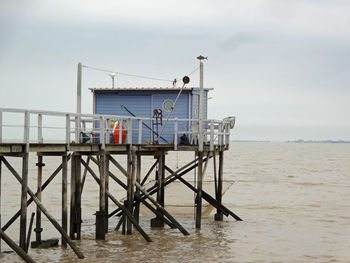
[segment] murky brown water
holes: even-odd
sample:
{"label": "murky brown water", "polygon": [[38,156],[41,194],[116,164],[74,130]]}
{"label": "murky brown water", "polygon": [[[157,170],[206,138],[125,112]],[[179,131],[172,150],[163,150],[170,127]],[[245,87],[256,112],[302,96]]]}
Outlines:
{"label": "murky brown water", "polygon": [[[83,196],[83,217],[82,240],[77,243],[87,259],[78,260],[70,248],[30,249],[29,254],[38,262],[218,262],[350,262],[350,144],[305,144],[283,143],[233,143],[229,152],[225,152],[225,179],[237,181],[226,193],[223,200],[226,205],[243,218],[244,222],[237,222],[232,218],[224,218],[224,222],[215,222],[212,215],[203,219],[202,229],[198,232],[194,226],[193,214],[176,217],[192,235],[185,237],[178,231],[166,227],[162,230],[149,228],[149,216],[141,217],[141,224],[154,242],[148,244],[136,231],[130,236],[124,236],[113,230],[117,222],[117,217],[110,220],[110,229],[105,241],[94,241],[94,213],[98,207],[98,187],[89,176]],[[19,206],[20,187],[3,166],[2,223],[6,222]],[[46,190],[43,195],[44,204],[56,218],[60,218],[60,174]],[[174,168],[193,158],[193,153],[171,153],[166,158],[169,165]],[[58,233],[45,219],[43,238],[59,237]],[[45,177],[57,167],[58,163],[55,158],[46,158]],[[0,262],[22,262],[15,254],[0,254]],[[6,231],[13,239],[18,240],[18,222]],[[36,169],[32,165],[30,186],[35,189]],[[123,192],[111,182],[112,191],[119,198],[123,198]],[[13,159],[9,159],[19,171],[20,161]],[[212,178],[212,169],[209,164],[206,179]],[[154,160],[150,158],[144,161],[150,166]],[[2,241],[2,250],[10,249]],[[193,179],[192,173],[187,179]],[[35,208],[31,206],[29,213]],[[109,208],[114,208],[112,203]]]}

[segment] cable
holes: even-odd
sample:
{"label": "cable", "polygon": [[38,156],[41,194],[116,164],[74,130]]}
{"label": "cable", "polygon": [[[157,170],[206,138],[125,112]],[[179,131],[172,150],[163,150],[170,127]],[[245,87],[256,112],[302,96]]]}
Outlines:
{"label": "cable", "polygon": [[116,73],[120,75],[123,75],[128,76],[141,78],[146,79],[155,80],[160,81],[173,82],[173,80],[163,79],[158,78],[150,77],[139,75],[127,73],[113,71],[99,68],[85,65],[82,65],[82,67],[83,67],[99,71],[107,73]]}

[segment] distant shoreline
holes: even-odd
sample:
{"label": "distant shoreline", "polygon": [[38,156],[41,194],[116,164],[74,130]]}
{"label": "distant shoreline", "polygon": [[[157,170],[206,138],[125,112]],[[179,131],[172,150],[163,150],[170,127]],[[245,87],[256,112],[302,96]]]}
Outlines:
{"label": "distant shoreline", "polygon": [[231,140],[231,142],[276,142],[293,143],[329,143],[333,144],[346,143],[350,143],[350,141],[342,140],[304,140],[300,139],[298,140],[294,140],[280,141],[262,140]]}

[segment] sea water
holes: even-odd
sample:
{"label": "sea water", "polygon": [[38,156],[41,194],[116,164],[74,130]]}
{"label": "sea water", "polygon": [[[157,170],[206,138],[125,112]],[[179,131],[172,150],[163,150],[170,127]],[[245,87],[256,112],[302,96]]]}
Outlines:
{"label": "sea water", "polygon": [[[223,200],[224,204],[245,221],[236,222],[232,217],[224,217],[224,222],[214,222],[213,214],[202,218],[202,229],[196,230],[193,212],[175,218],[190,232],[190,236],[183,236],[178,230],[167,227],[163,229],[150,228],[150,215],[141,216],[141,225],[154,242],[148,243],[134,230],[133,235],[124,235],[114,230],[119,218],[112,217],[109,223],[109,231],[105,241],[95,241],[94,213],[98,208],[98,186],[88,174],[82,198],[83,212],[82,239],[76,242],[85,256],[85,260],[79,260],[70,248],[30,249],[28,254],[38,262],[350,262],[350,144],[262,143],[231,143],[230,148],[224,155],[224,179],[235,182],[224,195]],[[2,204],[1,208],[3,225],[20,207],[20,186],[3,165],[2,170]],[[51,214],[60,221],[61,193],[61,176],[60,173],[43,193],[43,202]],[[171,152],[166,157],[167,164],[175,170],[194,158],[193,152],[179,153]],[[44,181],[59,164],[60,157],[44,157]],[[56,231],[43,214],[43,239],[60,238],[60,234]],[[29,180],[31,189],[36,190],[36,157],[33,153],[30,159],[30,171]],[[19,220],[5,232],[18,242],[19,237]],[[0,262],[23,262],[13,253],[0,254]],[[119,199],[124,198],[125,192],[111,180],[110,185],[111,192]],[[143,159],[143,175],[155,160],[149,156]],[[20,174],[21,163],[20,158],[7,158]],[[205,180],[213,179],[212,159],[207,168]],[[35,210],[33,203],[28,209],[28,219]],[[192,172],[186,176],[188,180],[194,180],[196,175]],[[2,241],[2,251],[11,250]],[[110,201],[110,211],[116,208]],[[121,179],[123,175],[114,170]],[[120,157],[120,163],[124,161],[125,157]],[[185,185],[182,191],[188,191]],[[31,240],[35,239],[34,232]],[[177,196],[182,196],[180,191]]]}

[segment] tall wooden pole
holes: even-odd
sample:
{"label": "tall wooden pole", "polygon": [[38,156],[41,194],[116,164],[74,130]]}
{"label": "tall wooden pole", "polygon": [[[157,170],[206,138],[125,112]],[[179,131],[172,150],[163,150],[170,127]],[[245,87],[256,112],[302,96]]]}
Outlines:
{"label": "tall wooden pole", "polygon": [[81,98],[82,82],[82,64],[80,63],[78,63],[77,78],[77,113],[80,114],[81,112]]}
{"label": "tall wooden pole", "polygon": [[199,144],[199,151],[203,151],[203,115],[204,101],[203,82],[203,64],[201,60],[200,63],[200,86],[199,105]]}
{"label": "tall wooden pole", "polygon": [[21,206],[20,227],[20,231],[19,246],[24,250],[25,250],[26,244],[26,233],[27,213],[27,201],[28,181],[28,152],[23,153],[22,162],[22,168],[21,197]]}

